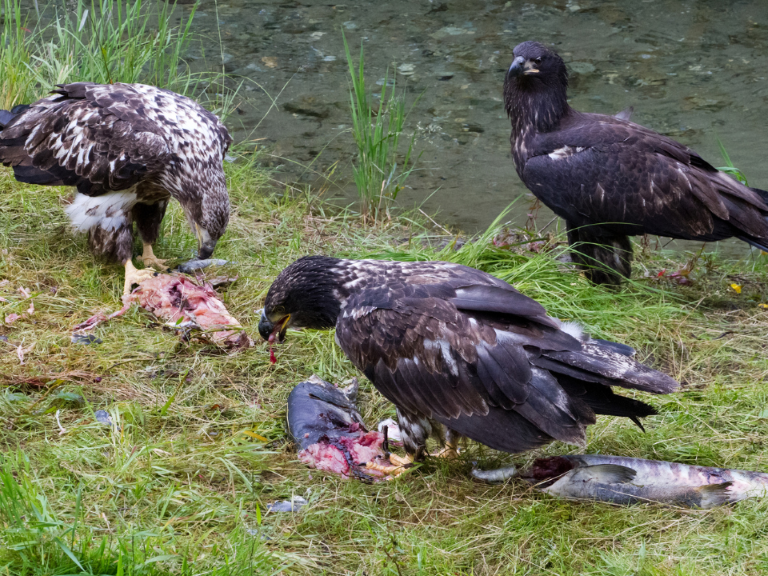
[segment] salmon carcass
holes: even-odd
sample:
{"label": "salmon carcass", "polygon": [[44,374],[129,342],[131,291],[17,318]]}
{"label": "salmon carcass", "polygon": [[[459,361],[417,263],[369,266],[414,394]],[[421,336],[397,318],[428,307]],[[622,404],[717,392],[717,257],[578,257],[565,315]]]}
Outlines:
{"label": "salmon carcass", "polygon": [[299,448],[299,460],[313,468],[338,474],[345,478],[354,477],[367,482],[390,478],[377,467],[381,464],[388,464],[385,442],[386,435],[378,431],[367,431],[355,406],[358,387],[357,379],[347,388],[339,388],[313,375],[306,381],[295,386],[288,398],[287,418],[289,431]]}
{"label": "salmon carcass", "polygon": [[687,507],[709,508],[750,498],[768,496],[768,474],[741,470],[688,465],[671,462],[603,455],[569,455],[537,459],[529,471],[521,475],[540,491],[571,499],[581,499],[611,502],[617,504],[628,504],[644,502],[655,502]]}
{"label": "salmon carcass", "polygon": [[214,343],[228,348],[245,348],[253,345],[252,341],[242,328],[241,324],[230,314],[210,284],[198,285],[186,276],[167,274],[157,274],[141,283],[133,292],[123,298],[124,306],[116,312],[108,316],[97,314],[75,328],[76,331],[90,330],[101,323],[122,315],[135,303],[153,314],[172,328],[187,331],[195,329],[200,330]]}

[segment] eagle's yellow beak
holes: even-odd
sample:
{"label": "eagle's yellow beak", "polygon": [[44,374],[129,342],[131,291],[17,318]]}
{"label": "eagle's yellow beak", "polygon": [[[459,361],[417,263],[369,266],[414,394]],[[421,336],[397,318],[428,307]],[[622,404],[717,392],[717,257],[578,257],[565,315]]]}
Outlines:
{"label": "eagle's yellow beak", "polygon": [[194,226],[195,228],[195,232],[198,242],[198,259],[206,259],[211,257],[216,246],[217,242],[211,238],[210,234],[205,229],[195,222]]}

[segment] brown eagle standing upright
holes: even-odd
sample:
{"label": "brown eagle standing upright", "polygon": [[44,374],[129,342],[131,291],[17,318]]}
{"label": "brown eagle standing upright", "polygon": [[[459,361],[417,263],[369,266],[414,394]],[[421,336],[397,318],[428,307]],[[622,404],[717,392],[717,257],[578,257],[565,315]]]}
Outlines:
{"label": "brown eagle standing upright", "polygon": [[611,116],[578,112],[569,106],[567,100],[568,77],[564,62],[556,53],[540,43],[529,41],[517,45],[504,85],[505,106],[512,123],[511,141],[513,158],[518,175],[535,196],[566,221],[569,243],[575,247],[574,258],[595,283],[618,283],[631,272],[632,247],[628,236],[651,234],[686,240],[715,241],[735,237],[763,250],[768,250],[768,192],[745,186],[719,171],[686,146],[630,121],[627,116]]}
{"label": "brown eagle standing upright", "polygon": [[172,92],[141,84],[112,84],[74,83],[60,86],[51,95],[30,105],[18,105],[11,111],[0,111],[0,162],[12,167],[17,181],[40,185],[75,186],[78,192],[66,210],[74,229],[88,234],[89,244],[94,254],[125,265],[125,292],[151,274],[150,270],[137,270],[132,263],[134,222],[144,246],[142,257],[145,265],[164,269],[163,261],[155,257],[152,250],[170,198],[178,199],[198,241],[198,258],[208,258],[226,229],[230,207],[222,161],[232,139],[218,118],[190,99]]}

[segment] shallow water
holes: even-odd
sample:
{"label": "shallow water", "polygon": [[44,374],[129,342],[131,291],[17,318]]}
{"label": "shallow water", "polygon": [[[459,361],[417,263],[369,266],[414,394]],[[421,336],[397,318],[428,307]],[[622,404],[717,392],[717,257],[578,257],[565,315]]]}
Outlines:
{"label": "shallow water", "polygon": [[[634,106],[633,120],[670,136],[695,149],[715,165],[724,165],[717,144],[718,137],[754,186],[768,188],[768,170],[764,145],[768,136],[768,1],[747,1],[585,0],[524,2],[399,0],[381,1],[360,0],[346,4],[244,0],[202,0],[192,31],[209,37],[204,56],[209,63],[221,57],[226,71],[246,78],[244,89],[249,101],[227,121],[237,138],[264,138],[259,144],[271,148],[281,181],[316,181],[316,172],[339,160],[341,180],[332,192],[354,199],[350,177],[354,145],[349,129],[348,73],[341,36],[343,28],[355,56],[361,40],[365,49],[369,86],[399,66],[398,85],[406,85],[410,102],[422,94],[408,124],[416,129],[420,170],[412,176],[400,198],[406,207],[424,201],[425,210],[470,232],[485,227],[515,198],[514,221],[523,224],[533,199],[516,176],[509,152],[509,123],[504,113],[501,88],[514,45],[528,38],[554,44],[571,71],[571,105],[583,111],[613,113]],[[537,215],[539,227],[551,221],[551,213],[542,208]],[[277,107],[269,110],[271,102],[261,89],[277,99]],[[293,163],[310,164],[322,152],[310,171]]]}

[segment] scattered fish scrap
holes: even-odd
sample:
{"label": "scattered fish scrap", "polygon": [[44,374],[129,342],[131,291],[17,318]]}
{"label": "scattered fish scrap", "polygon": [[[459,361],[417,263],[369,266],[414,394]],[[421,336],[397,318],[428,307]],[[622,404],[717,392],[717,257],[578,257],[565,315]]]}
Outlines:
{"label": "scattered fish scrap", "polygon": [[210,266],[223,266],[229,264],[234,264],[234,263],[226,260],[209,258],[211,259],[193,259],[178,265],[176,269],[179,272],[189,274],[198,270],[204,269]]}
{"label": "scattered fish scrap", "polygon": [[380,431],[367,431],[355,405],[358,387],[357,379],[348,387],[340,389],[314,375],[307,380],[297,385],[288,397],[287,417],[289,432],[300,449],[299,459],[310,467],[339,474],[345,478],[354,477],[367,482],[388,479],[387,475],[376,469],[381,464],[390,465],[384,450],[386,435]]}
{"label": "scattered fish scrap", "polygon": [[150,312],[173,328],[187,331],[193,329],[201,330],[216,344],[230,348],[245,348],[253,346],[253,342],[243,329],[240,323],[230,314],[211,286],[207,283],[200,286],[184,275],[158,274],[141,283],[133,292],[123,298],[124,306],[110,315],[97,314],[75,327],[75,332],[91,330],[102,323],[125,314],[134,303]]}
{"label": "scattered fish scrap", "polygon": [[266,506],[269,512],[298,512],[307,504],[307,500],[300,496],[293,496],[290,501],[277,501]]}

